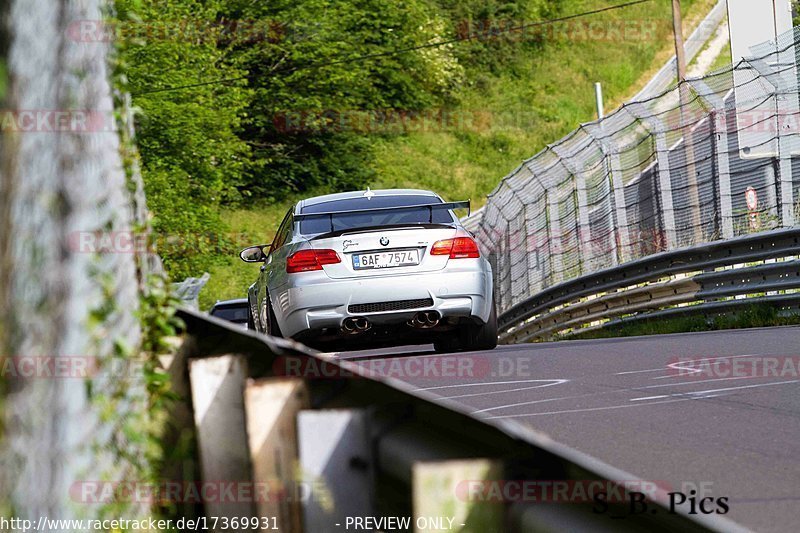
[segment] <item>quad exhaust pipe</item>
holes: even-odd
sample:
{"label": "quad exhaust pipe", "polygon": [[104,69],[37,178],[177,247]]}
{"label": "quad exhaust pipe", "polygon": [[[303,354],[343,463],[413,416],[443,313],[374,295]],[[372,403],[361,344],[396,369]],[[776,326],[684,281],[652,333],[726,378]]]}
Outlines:
{"label": "quad exhaust pipe", "polygon": [[359,334],[368,331],[373,326],[365,317],[348,317],[343,322],[341,329],[343,333],[351,335]]}
{"label": "quad exhaust pipe", "polygon": [[429,329],[438,325],[441,319],[441,314],[437,311],[422,311],[414,315],[414,316],[409,322],[409,326],[419,329]]}

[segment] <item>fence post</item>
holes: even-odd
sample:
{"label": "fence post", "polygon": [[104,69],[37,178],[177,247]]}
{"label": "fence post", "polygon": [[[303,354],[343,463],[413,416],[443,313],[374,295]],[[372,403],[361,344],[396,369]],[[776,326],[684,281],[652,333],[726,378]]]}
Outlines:
{"label": "fence post", "polygon": [[627,213],[625,204],[623,175],[620,162],[620,157],[618,152],[614,151],[608,154],[610,167],[616,217],[618,244],[617,250],[618,262],[623,263],[629,259],[629,238],[627,217]]}
{"label": "fence post", "polygon": [[610,250],[612,267],[624,261],[625,247],[622,237],[624,228],[625,242],[627,242],[627,214],[624,208],[624,197],[620,205],[620,196],[617,189],[617,181],[615,177],[619,175],[619,181],[621,181],[619,158],[607,141],[598,131],[602,134],[602,126],[598,124],[587,124],[582,127],[597,143],[603,155],[603,163],[606,173],[603,183],[607,186],[609,203],[609,228],[614,232],[614,238],[610,239]]}
{"label": "fence post", "polygon": [[775,109],[776,115],[774,123],[776,129],[778,156],[777,175],[775,176],[776,190],[780,192],[780,203],[776,205],[783,227],[790,227],[794,225],[793,175],[792,167],[791,150],[798,132],[797,127],[793,127],[793,122],[785,118],[797,114],[798,105],[795,50],[794,46],[789,46],[787,50],[772,59],[780,65],[790,64],[792,68],[786,69],[781,66],[779,70],[762,58],[747,58],[747,64],[752,68],[767,82],[773,87],[772,96],[775,100]]}
{"label": "fence post", "polygon": [[[792,227],[797,223],[795,219],[792,159],[792,149],[797,140],[798,130],[791,131],[791,125],[796,123],[799,118],[797,114],[798,96],[790,91],[786,94],[779,94],[776,87],[776,98],[778,102],[778,129],[779,173],[781,202],[781,220],[783,227]],[[786,120],[790,115],[794,115],[793,120]],[[796,73],[796,69],[792,69],[792,73]],[[797,84],[796,76],[793,83]],[[791,47],[792,53],[795,47]]]}
{"label": "fence post", "polygon": [[724,98],[719,96],[702,80],[691,80],[688,81],[699,96],[714,109],[710,114],[714,154],[716,162],[719,198],[721,237],[727,239],[734,237],[731,181],[728,135],[728,117]]}
{"label": "fence post", "polygon": [[[190,360],[189,370],[193,408],[197,437],[202,479],[206,483],[231,483],[244,486],[252,484],[252,472],[247,441],[244,405],[244,391],[247,369],[245,357],[240,355],[225,355],[218,357]],[[252,500],[230,502],[220,496],[211,500],[204,498],[205,511],[207,517],[250,518],[254,510]]]}
{"label": "fence post", "polygon": [[548,236],[551,265],[550,279],[553,285],[560,281],[563,274],[563,268],[561,234],[559,207],[556,191],[546,189],[545,193],[547,202],[547,218]]}
{"label": "fence post", "polygon": [[582,163],[576,162],[572,159],[565,156],[560,153],[557,146],[553,146],[551,150],[559,156],[560,161],[568,172],[573,176],[576,199],[579,247],[582,267],[582,273],[588,271],[587,266],[591,258],[591,244],[588,199],[585,175]]}
{"label": "fence post", "polygon": [[[722,110],[717,110],[712,113],[714,148],[715,155],[717,162],[720,210],[722,239],[729,239],[734,237],[731,179],[729,153],[729,149],[727,125],[727,114],[723,105]],[[720,124],[718,121],[719,113],[722,113],[722,121],[723,127],[721,131],[718,128]]]}
{"label": "fence post", "polygon": [[655,140],[655,146],[657,162],[657,173],[660,193],[661,217],[667,243],[667,249],[675,249],[677,245],[677,237],[669,156],[669,148],[663,122],[656,116],[648,112],[641,103],[633,103],[626,107],[632,115],[639,119]]}
{"label": "fence post", "polygon": [[493,483],[502,488],[503,470],[502,461],[487,459],[463,459],[437,462],[418,462],[412,465],[413,517],[413,530],[418,533],[452,530],[457,531],[502,531],[504,526],[504,507],[501,502],[489,500],[482,495],[488,492],[486,487]]}
{"label": "fence post", "polygon": [[577,219],[578,227],[579,246],[581,261],[581,274],[592,270],[588,266],[591,260],[591,244],[588,202],[585,177],[582,171],[573,173],[575,192],[575,197],[578,215]]}
{"label": "fence post", "polygon": [[374,514],[372,458],[368,432],[368,415],[366,409],[333,409],[317,411],[300,411],[297,422],[300,468],[307,490],[302,502],[303,510],[303,523],[306,531],[323,532],[346,530],[347,518],[355,516],[370,516]]}
{"label": "fence post", "polygon": [[[253,467],[253,481],[261,497],[256,498],[256,516],[273,518],[274,525],[281,531],[301,531],[301,513],[298,496],[303,488],[296,476],[298,459],[296,422],[297,414],[310,405],[309,393],[303,379],[287,377],[283,378],[269,378],[248,381],[245,391],[245,401],[248,443]],[[270,489],[265,498],[263,488]]]}

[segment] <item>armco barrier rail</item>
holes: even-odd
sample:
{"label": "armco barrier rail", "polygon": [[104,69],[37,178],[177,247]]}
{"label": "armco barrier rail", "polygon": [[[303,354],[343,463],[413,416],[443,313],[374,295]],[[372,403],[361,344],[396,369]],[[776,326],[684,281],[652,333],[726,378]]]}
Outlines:
{"label": "armco barrier rail", "polygon": [[[760,261],[758,253],[748,254],[741,243],[784,238],[775,230],[796,228],[800,207],[800,99],[795,51],[800,39],[798,28],[774,42],[755,47],[753,57],[699,79],[691,79],[656,97],[628,103],[604,119],[587,124],[522,164],[489,195],[486,206],[465,223],[477,236],[494,269],[495,296],[501,317],[503,343],[550,337],[557,332],[587,326],[594,327],[611,318],[696,303],[702,304],[723,296],[720,289],[712,290],[714,273],[687,282],[670,276],[736,265],[736,261],[702,262],[706,254],[740,254],[742,263]],[[758,296],[758,292],[796,290],[791,280],[769,278],[756,287],[727,288],[727,296]],[[788,247],[779,258],[798,254],[794,238]],[[735,309],[715,301],[715,309]],[[645,282],[650,288],[633,286]]]}
{"label": "armco barrier rail", "polygon": [[[187,325],[183,347],[169,365],[174,389],[182,399],[173,406],[173,441],[196,443],[188,460],[171,462],[164,476],[165,487],[200,487],[201,501],[170,501],[184,519],[238,518],[242,530],[251,530],[252,519],[269,520],[266,530],[322,533],[346,530],[348,517],[408,517],[413,531],[458,530],[486,532],[604,530],[612,523],[617,531],[742,531],[719,515],[690,515],[666,509],[668,486],[658,481],[642,481],[510,420],[483,420],[455,402],[442,400],[393,377],[375,375],[355,364],[322,357],[295,343],[243,330],[229,323],[188,310],[178,312]],[[570,489],[557,499],[551,489],[559,486],[603,491],[627,485],[605,515],[593,512],[594,500]],[[647,512],[632,512],[629,496],[642,488],[650,497]],[[455,525],[438,527],[416,521],[452,517]],[[452,355],[453,361],[470,356]],[[612,514],[625,520],[609,520]],[[523,481],[529,489],[518,490]]]}
{"label": "armco barrier rail", "polygon": [[[500,340],[511,343],[547,338],[566,331],[571,331],[604,319],[663,309],[683,304],[694,304],[674,310],[673,314],[706,313],[740,309],[743,304],[767,303],[796,309],[800,294],[763,296],[764,294],[800,290],[800,227],[761,233],[669,252],[664,252],[572,280],[547,289],[512,308],[499,317]],[[725,299],[743,296],[758,297],[746,301]],[[642,319],[665,315],[649,313],[636,317]]]}

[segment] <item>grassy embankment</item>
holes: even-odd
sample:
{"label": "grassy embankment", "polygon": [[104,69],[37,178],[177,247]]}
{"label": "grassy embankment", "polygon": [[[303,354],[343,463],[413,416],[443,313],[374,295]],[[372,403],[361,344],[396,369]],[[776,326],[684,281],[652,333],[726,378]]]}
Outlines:
{"label": "grassy embankment", "polygon": [[[477,117],[470,127],[431,128],[398,136],[377,136],[374,140],[374,164],[378,178],[370,186],[374,188],[408,187],[435,190],[448,199],[472,198],[475,209],[483,204],[487,193],[522,161],[568,133],[580,124],[595,119],[593,83],[598,81],[603,84],[607,110],[613,109],[634,95],[673,53],[670,2],[658,1],[596,15],[587,20],[606,28],[625,27],[628,35],[605,29],[600,39],[581,34],[574,25],[560,26],[545,34],[550,36],[541,54],[514,57],[507,67],[496,73],[473,76],[459,92],[460,109],[465,117]],[[257,204],[223,213],[224,219],[243,244],[269,242],[278,223],[295,198],[276,204]],[[257,267],[230,257],[229,263],[212,269],[210,282],[201,294],[201,308],[208,308],[215,300],[242,297],[257,273]],[[715,0],[684,0],[685,25],[690,32],[713,6]],[[566,15],[599,8],[597,0],[563,0],[562,13]],[[643,38],[641,28],[655,27],[654,38]]]}

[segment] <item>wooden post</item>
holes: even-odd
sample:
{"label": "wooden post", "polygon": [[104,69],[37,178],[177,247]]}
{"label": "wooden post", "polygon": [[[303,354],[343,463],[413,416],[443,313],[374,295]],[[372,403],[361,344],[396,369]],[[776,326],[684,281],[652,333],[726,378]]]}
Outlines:
{"label": "wooden post", "polygon": [[267,529],[275,527],[281,531],[302,531],[299,495],[304,494],[297,475],[298,461],[296,417],[300,410],[310,407],[309,395],[304,381],[296,378],[269,378],[246,383],[245,396],[248,441],[253,470],[253,480],[260,497],[256,498],[255,507],[258,516],[274,518]]}
{"label": "wooden post", "polygon": [[302,502],[304,531],[323,533],[346,531],[348,518],[374,516],[372,461],[367,425],[368,416],[365,409],[339,409],[341,410],[301,411],[298,417],[298,443],[301,474],[305,487],[310,488]]}
{"label": "wooden post", "polygon": [[492,500],[483,496],[490,493],[486,484],[493,483],[502,484],[502,465],[500,461],[485,459],[470,459],[438,462],[422,462],[414,464],[412,473],[413,507],[414,531],[420,533],[451,531],[481,532],[488,531],[504,531],[504,502]]}
{"label": "wooden post", "polygon": [[204,496],[205,511],[208,517],[244,518],[253,516],[253,497],[240,497],[240,488],[252,487],[252,474],[247,441],[243,394],[247,372],[245,357],[238,355],[225,355],[218,357],[191,360],[189,368],[193,407],[203,485],[200,494]]}

